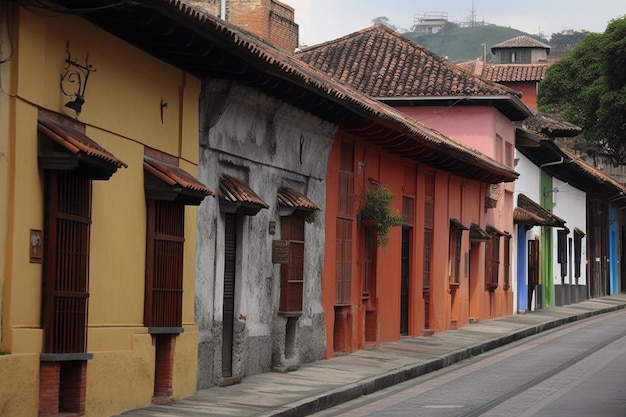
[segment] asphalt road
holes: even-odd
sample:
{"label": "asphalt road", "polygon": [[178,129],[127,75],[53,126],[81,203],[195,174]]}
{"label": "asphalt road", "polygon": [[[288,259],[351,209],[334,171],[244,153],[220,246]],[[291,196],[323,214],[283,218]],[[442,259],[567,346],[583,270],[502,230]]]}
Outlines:
{"label": "asphalt road", "polygon": [[409,416],[440,417],[508,416],[575,417],[626,417],[626,312],[622,311],[575,323],[514,343],[464,362],[316,414],[319,417],[339,416],[346,417],[405,417]]}

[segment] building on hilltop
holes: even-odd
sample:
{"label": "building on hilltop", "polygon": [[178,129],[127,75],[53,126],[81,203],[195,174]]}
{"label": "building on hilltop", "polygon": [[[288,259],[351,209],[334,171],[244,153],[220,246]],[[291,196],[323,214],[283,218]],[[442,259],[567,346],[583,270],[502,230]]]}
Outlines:
{"label": "building on hilltop", "polygon": [[412,31],[420,33],[426,33],[435,34],[439,32],[448,22],[448,13],[444,12],[438,12],[433,11],[429,12],[425,12],[424,14],[414,15],[414,26],[412,27]]}

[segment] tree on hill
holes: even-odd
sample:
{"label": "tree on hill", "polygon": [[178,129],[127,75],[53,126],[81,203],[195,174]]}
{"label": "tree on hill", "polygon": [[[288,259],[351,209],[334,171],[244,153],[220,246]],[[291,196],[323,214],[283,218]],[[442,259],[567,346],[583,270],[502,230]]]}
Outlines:
{"label": "tree on hill", "polygon": [[556,115],[583,128],[583,133],[577,144],[581,150],[591,156],[600,156],[606,158],[616,165],[626,165],[626,74],[623,69],[626,65],[626,18],[619,18],[610,22],[603,34],[590,33],[564,58],[554,64],[548,69],[545,79],[539,84],[538,97],[539,110]]}
{"label": "tree on hill", "polygon": [[551,47],[550,56],[552,59],[557,58],[562,58],[587,36],[590,32],[585,30],[577,31],[570,29],[566,29],[558,33],[554,33],[551,35],[549,43]]}

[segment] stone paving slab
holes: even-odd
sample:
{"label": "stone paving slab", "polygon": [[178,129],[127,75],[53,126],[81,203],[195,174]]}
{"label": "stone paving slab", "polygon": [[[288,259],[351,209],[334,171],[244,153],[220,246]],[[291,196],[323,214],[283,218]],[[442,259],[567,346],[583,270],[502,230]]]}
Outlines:
{"label": "stone paving slab", "polygon": [[305,416],[441,368],[534,334],[575,321],[624,308],[626,304],[626,293],[566,306],[550,308],[534,312],[509,316],[463,326],[459,329],[435,334],[427,337],[404,338],[393,342],[385,342],[377,349],[361,350],[352,354],[303,365],[300,369],[289,373],[268,373],[247,377],[239,384],[226,387],[215,387],[198,391],[196,395],[178,400],[174,404],[165,406],[151,406],[125,412],[120,416],[153,417],[175,416],[238,417],[258,416],[263,417],[290,416]]}

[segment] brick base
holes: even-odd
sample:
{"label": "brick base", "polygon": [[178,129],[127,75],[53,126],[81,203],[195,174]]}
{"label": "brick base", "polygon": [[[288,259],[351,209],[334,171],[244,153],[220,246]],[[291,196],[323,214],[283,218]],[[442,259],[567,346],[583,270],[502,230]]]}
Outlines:
{"label": "brick base", "polygon": [[86,389],[86,373],[87,361],[63,361],[59,362],[55,361],[50,362],[44,361],[40,362],[39,417],[57,416],[61,413],[70,415],[81,416],[85,415]]}
{"label": "brick base", "polygon": [[152,401],[155,404],[168,404],[173,402],[173,373],[174,359],[176,335],[170,334],[159,334],[154,336],[155,340],[155,370],[154,393]]}

